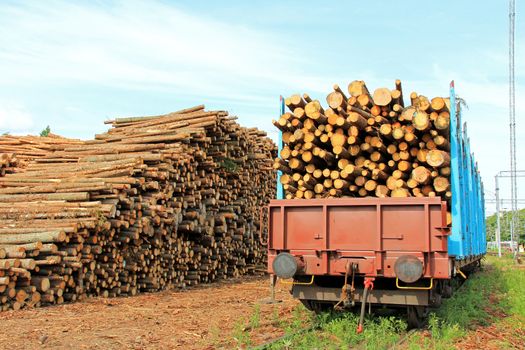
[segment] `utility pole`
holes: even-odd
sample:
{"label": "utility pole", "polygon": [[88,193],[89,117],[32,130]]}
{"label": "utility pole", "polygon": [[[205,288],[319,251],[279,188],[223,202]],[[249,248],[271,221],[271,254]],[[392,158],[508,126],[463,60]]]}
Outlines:
{"label": "utility pole", "polygon": [[495,185],[496,207],[496,215],[497,225],[496,238],[496,242],[498,249],[498,257],[501,257],[501,233],[500,212],[500,208],[499,187],[499,177],[497,174],[495,177]]}
{"label": "utility pole", "polygon": [[[495,185],[496,207],[496,217],[497,223],[496,240],[498,248],[498,256],[501,257],[501,238],[500,203],[501,205],[499,182],[499,178],[503,177],[504,178],[512,178],[516,179],[518,177],[525,177],[525,170],[515,170],[514,172],[510,171],[502,171],[498,172],[495,176]],[[518,249],[515,250],[514,247],[513,232],[512,221],[510,222],[511,238],[511,250],[515,255]],[[516,203],[516,209],[518,198],[511,198],[511,208],[513,203]],[[513,212],[511,212],[511,221],[512,217]]]}
{"label": "utility pole", "polygon": [[[517,195],[516,162],[516,139],[515,102],[515,71],[514,54],[515,44],[514,40],[515,34],[515,0],[509,0],[509,103],[510,135],[510,166],[511,188],[511,225],[510,229],[511,239],[511,243],[513,246],[515,240],[519,243],[519,225],[518,218]],[[516,259],[519,249],[514,250],[514,256]]]}

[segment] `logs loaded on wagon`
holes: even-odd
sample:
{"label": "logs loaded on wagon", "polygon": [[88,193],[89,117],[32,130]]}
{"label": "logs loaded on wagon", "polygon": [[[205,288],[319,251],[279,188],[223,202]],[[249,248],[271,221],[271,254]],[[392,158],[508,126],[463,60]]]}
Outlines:
{"label": "logs loaded on wagon", "polygon": [[371,92],[362,80],[349,83],[347,91],[343,91],[337,84],[327,96],[325,108],[319,100],[314,100],[307,95],[294,95],[284,100],[289,111],[273,122],[281,130],[284,146],[274,164],[274,169],[282,171],[281,181],[287,198],[365,197],[370,196],[385,197],[438,196],[449,202],[450,196],[449,98],[436,97],[431,99],[413,92],[409,96],[410,104],[405,104],[400,80],[396,81],[393,89],[379,88]]}
{"label": "logs loaded on wagon", "polygon": [[[275,145],[260,130],[240,127],[225,111],[204,111],[203,105],[162,116],[123,118],[110,121],[112,128],[104,134],[96,135],[95,140],[66,144],[28,162],[22,170],[0,177],[0,308],[4,309],[59,303],[97,295],[108,296],[129,295],[171,287],[180,287],[253,272],[265,263],[265,251],[260,241],[259,222],[259,208],[275,195],[275,175],[271,165],[276,153]],[[17,155],[16,146],[10,146],[6,153]],[[12,141],[0,137],[0,147]]]}

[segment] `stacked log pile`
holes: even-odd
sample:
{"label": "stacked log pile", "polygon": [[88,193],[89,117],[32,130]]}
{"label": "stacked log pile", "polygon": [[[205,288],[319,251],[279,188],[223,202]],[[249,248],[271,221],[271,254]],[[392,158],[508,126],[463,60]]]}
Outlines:
{"label": "stacked log pile", "polygon": [[7,173],[12,173],[16,169],[18,165],[18,161],[14,154],[12,153],[0,153],[0,177],[4,176]]}
{"label": "stacked log pile", "polygon": [[296,198],[357,197],[375,196],[380,197],[438,196],[448,201],[451,196],[450,188],[449,99],[438,97],[430,99],[413,91],[410,95],[410,104],[405,105],[401,83],[397,79],[394,89],[380,88],[371,93],[364,82],[356,80],[350,83],[346,93],[336,84],[326,98],[327,106],[323,107],[320,101],[311,99],[307,94],[291,96],[284,101],[289,110],[273,123],[281,130],[284,146],[274,164],[275,169],[282,171],[281,181],[288,199]]}
{"label": "stacked log pile", "polygon": [[205,111],[203,105],[162,116],[115,119],[108,133],[97,135],[95,140],[67,146],[29,163],[24,171],[0,178],[0,306],[4,309],[43,305],[77,300],[90,296],[110,296],[127,295],[173,287],[183,287],[254,272],[265,263],[265,251],[260,242],[259,221],[259,208],[275,195],[274,176],[271,159],[276,156],[275,145],[259,130],[240,127],[226,112]]}
{"label": "stacked log pile", "polygon": [[63,150],[65,146],[82,143],[76,139],[69,139],[50,133],[47,137],[42,137],[29,135],[25,136],[20,136],[4,135],[0,136],[0,176],[3,176],[7,173],[12,173],[18,171],[22,171],[31,160],[38,158],[42,158],[47,156],[54,151]]}

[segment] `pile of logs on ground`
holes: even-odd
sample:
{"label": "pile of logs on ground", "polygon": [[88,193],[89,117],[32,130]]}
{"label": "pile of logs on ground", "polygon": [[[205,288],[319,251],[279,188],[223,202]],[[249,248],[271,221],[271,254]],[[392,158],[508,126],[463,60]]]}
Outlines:
{"label": "pile of logs on ground", "polygon": [[10,173],[14,172],[18,165],[18,161],[16,157],[13,153],[0,153],[0,177],[4,176],[6,173]]}
{"label": "pile of logs on ground", "polygon": [[312,100],[307,94],[291,96],[284,101],[289,110],[273,123],[281,130],[284,146],[274,164],[275,169],[282,171],[281,181],[288,199],[296,198],[357,197],[375,196],[380,197],[439,196],[446,200],[450,200],[450,193],[449,99],[438,97],[430,99],[413,91],[410,95],[410,105],[405,104],[400,80],[396,81],[393,89],[379,88],[370,93],[364,82],[356,80],[350,83],[346,92],[336,84],[326,98],[327,106],[323,107],[318,100]]}
{"label": "pile of logs on ground", "polygon": [[[275,195],[275,174],[272,168],[272,160],[276,155],[275,145],[259,130],[240,127],[225,111],[204,111],[203,105],[162,116],[123,118],[110,121],[112,127],[107,133],[96,135],[95,140],[66,145],[28,163],[23,171],[0,177],[0,308],[4,310],[74,301],[90,296],[110,296],[127,295],[173,287],[183,287],[254,272],[259,268],[264,269],[265,250],[261,243],[259,228],[259,208]],[[16,148],[8,151],[18,154]]]}
{"label": "pile of logs on ground", "polygon": [[20,136],[4,135],[0,137],[0,176],[3,176],[7,173],[12,173],[17,171],[21,171],[26,167],[28,163],[34,159],[44,157],[55,151],[62,150],[69,145],[80,144],[82,141],[75,139],[69,139],[51,133],[45,137],[34,136],[30,135],[26,136]]}

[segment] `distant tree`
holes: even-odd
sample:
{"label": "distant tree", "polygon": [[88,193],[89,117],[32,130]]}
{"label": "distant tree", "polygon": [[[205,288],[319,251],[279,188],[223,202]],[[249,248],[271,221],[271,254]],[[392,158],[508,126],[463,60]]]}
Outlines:
{"label": "distant tree", "polygon": [[[506,241],[510,240],[510,231],[511,211],[502,211],[500,215],[501,235],[501,240]],[[486,233],[488,241],[495,240],[495,235],[497,228],[497,220],[496,213],[486,218]],[[525,228],[525,209],[521,209],[518,213],[518,217],[517,230],[520,234],[519,240],[525,242],[525,233],[522,232]]]}
{"label": "distant tree", "polygon": [[3,136],[7,136],[11,134],[9,132],[5,132],[1,135]]}
{"label": "distant tree", "polygon": [[49,136],[49,135],[51,131],[49,124],[47,127],[40,132],[40,136],[42,137],[46,137]]}

